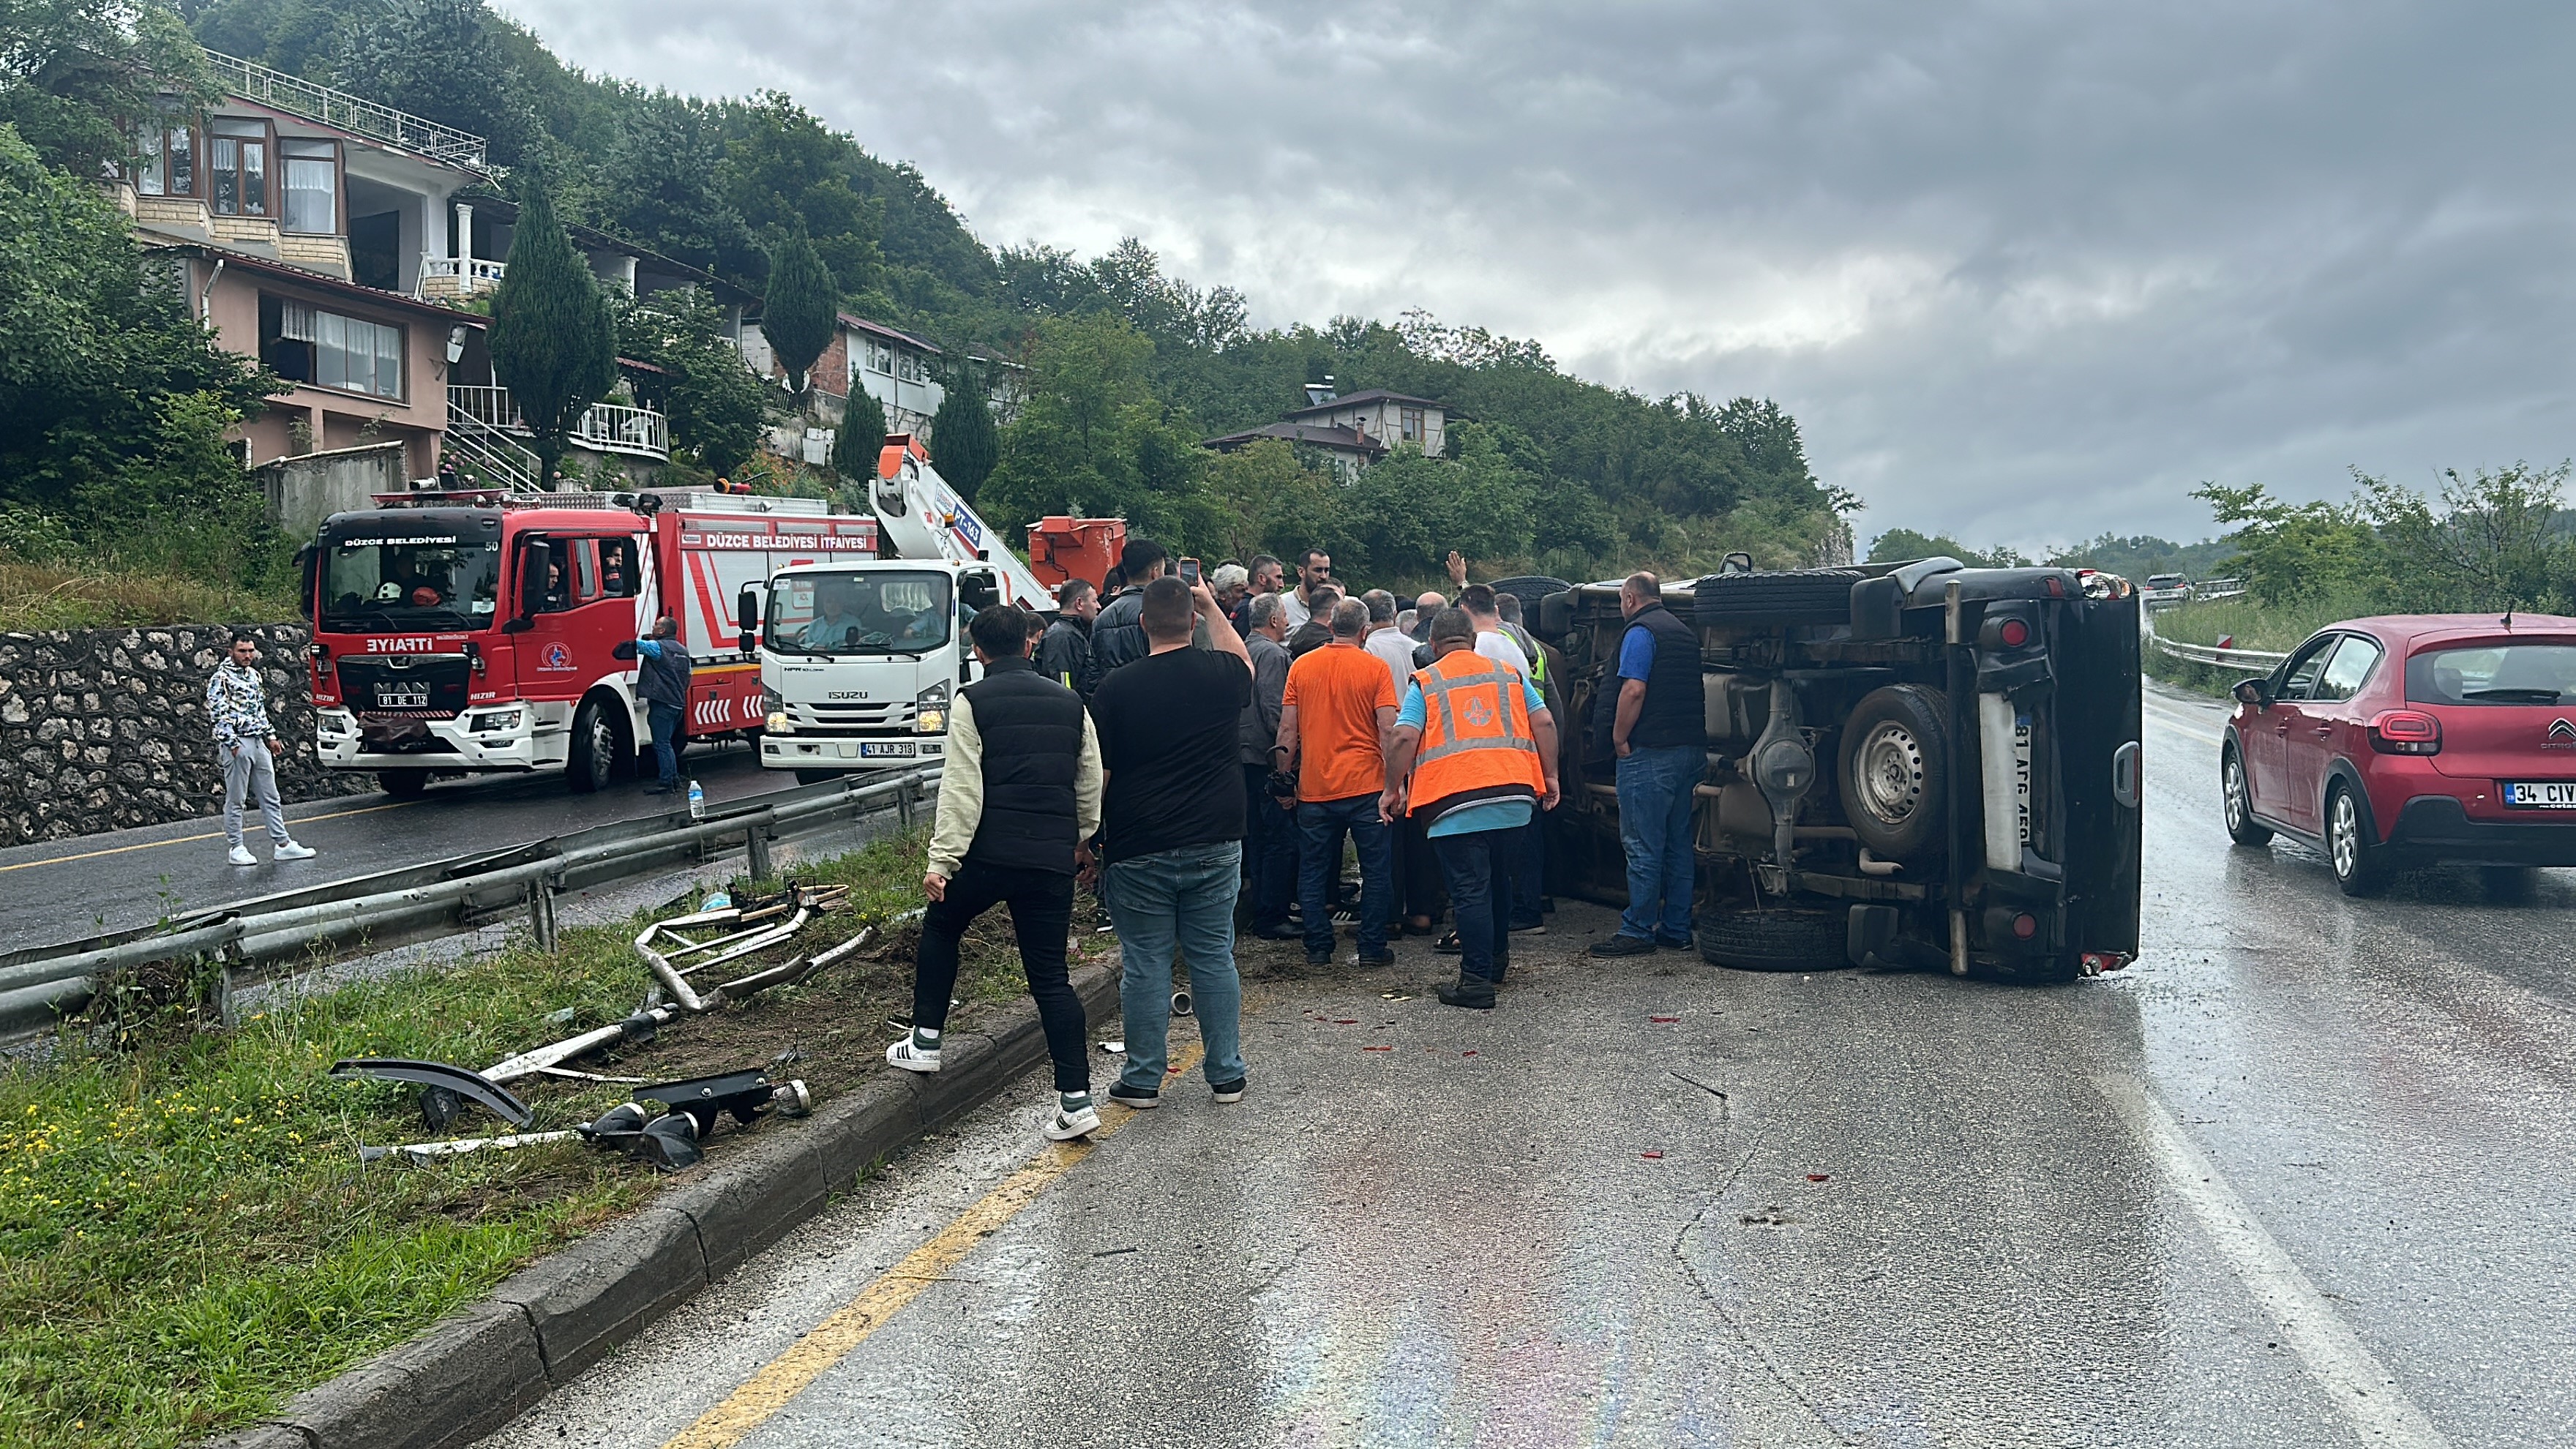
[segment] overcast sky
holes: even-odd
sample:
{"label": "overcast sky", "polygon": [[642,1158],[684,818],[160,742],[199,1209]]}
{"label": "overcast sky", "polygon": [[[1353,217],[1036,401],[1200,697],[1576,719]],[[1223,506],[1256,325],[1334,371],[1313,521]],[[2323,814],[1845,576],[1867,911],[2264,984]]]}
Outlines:
{"label": "overcast sky", "polygon": [[2263,481],[2291,497],[2342,495],[2349,465],[2425,486],[2438,471],[2576,453],[2576,207],[2566,95],[2576,7],[2549,4],[2139,3],[1467,4],[817,3],[813,0],[499,0],[573,65],[703,95],[784,88],[882,158],[913,161],[992,245],[1037,239],[1089,254],[1137,234],[1179,275],[1245,290],[1260,325],[1427,308],[1443,320],[1539,339],[1572,372],[1646,393],[1767,394],[1799,417],[1817,474],[1866,498],[1861,537],[1897,523],[2030,547],[2111,530],[2203,537],[2209,515],[2184,493],[2200,480]]}

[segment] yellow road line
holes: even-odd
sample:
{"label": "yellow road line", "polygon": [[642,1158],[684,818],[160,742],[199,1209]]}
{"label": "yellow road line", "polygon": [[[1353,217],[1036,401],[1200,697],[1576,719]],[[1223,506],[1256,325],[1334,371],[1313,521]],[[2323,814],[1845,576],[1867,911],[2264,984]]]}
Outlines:
{"label": "yellow road line", "polygon": [[[222,830],[193,835],[0,866],[0,873],[51,865],[69,863],[185,843],[193,843],[224,838]],[[420,802],[404,801],[371,807],[307,817],[292,823],[307,824],[403,808]]]}
{"label": "yellow road line", "polygon": [[[1103,1126],[1088,1139],[1052,1144],[989,1193],[769,1363],[665,1445],[663,1449],[730,1449],[785,1407],[988,1237],[1005,1225],[1093,1151],[1093,1146],[1140,1113],[1123,1108],[1103,1114]],[[1179,1070],[1167,1074],[1167,1084],[1197,1066],[1203,1046],[1192,1041],[1170,1059]]]}

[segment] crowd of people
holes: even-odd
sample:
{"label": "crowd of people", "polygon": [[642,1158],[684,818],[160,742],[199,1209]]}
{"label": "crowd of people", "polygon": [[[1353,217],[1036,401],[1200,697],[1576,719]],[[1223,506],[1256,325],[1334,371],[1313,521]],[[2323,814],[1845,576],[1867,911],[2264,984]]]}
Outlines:
{"label": "crowd of people", "polygon": [[[933,839],[911,1032],[886,1051],[892,1066],[937,1072],[962,935],[980,912],[1007,901],[1054,1065],[1057,1092],[1044,1131],[1058,1141],[1096,1131],[1084,1010],[1068,984],[1067,947],[1078,881],[1092,882],[1121,947],[1125,1061],[1107,1097],[1133,1110],[1157,1107],[1165,1088],[1175,952],[1183,964],[1204,1047],[1204,1078],[1219,1104],[1242,1100],[1249,1079],[1240,1044],[1236,934],[1301,943],[1308,968],[1331,967],[1344,928],[1355,948],[1342,963],[1364,970],[1394,965],[1394,940],[1418,935],[1460,961],[1441,1003],[1491,1010],[1509,969],[1512,937],[1546,931],[1542,815],[1559,804],[1559,730],[1544,653],[1521,625],[1518,599],[1467,579],[1465,560],[1449,555],[1451,589],[1402,600],[1382,589],[1347,592],[1324,550],[1202,567],[1137,538],[1099,590],[1080,580],[1062,586],[1052,621],[1012,604],[977,612],[968,633],[986,677],[962,690],[953,708]],[[1590,949],[1614,957],[1690,946],[1690,788],[1674,759],[1701,749],[1697,640],[1663,608],[1660,583],[1639,573],[1622,590],[1629,627],[1592,728],[1616,764],[1632,902],[1617,933]],[[1356,883],[1344,883],[1345,850],[1357,860]]]}

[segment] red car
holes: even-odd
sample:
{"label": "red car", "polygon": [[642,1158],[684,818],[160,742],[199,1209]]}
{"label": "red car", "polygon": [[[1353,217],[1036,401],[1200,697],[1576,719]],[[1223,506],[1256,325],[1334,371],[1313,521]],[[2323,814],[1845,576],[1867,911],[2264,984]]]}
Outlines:
{"label": "red car", "polygon": [[2270,677],[2240,682],[2221,748],[2223,811],[2229,833],[2237,843],[2259,847],[2281,832],[2321,849],[2346,895],[2370,895],[2401,865],[2441,860],[2511,867],[2576,866],[2576,619],[2542,616],[2438,615],[2365,618],[2331,625],[2302,644]]}

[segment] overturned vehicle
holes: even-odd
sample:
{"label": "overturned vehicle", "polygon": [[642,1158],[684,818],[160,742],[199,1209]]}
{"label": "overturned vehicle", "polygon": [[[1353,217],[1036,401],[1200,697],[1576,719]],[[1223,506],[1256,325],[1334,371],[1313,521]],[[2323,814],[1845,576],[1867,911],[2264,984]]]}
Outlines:
{"label": "overturned vehicle", "polygon": [[[1754,572],[1737,555],[1728,571],[1664,587],[1664,604],[1699,640],[1707,765],[1695,791],[1696,937],[1706,960],[1746,970],[1810,970],[1846,964],[1930,968],[2024,983],[2065,980],[2123,966],[2137,953],[2140,885],[2140,601],[2124,580],[2058,568],[1969,569],[1948,558],[1842,569]],[[1617,902],[1627,890],[1609,724],[1624,622],[1617,582],[1568,587],[1511,580],[1534,610],[1563,734],[1565,801],[1549,822],[1549,873],[1570,892]]]}

